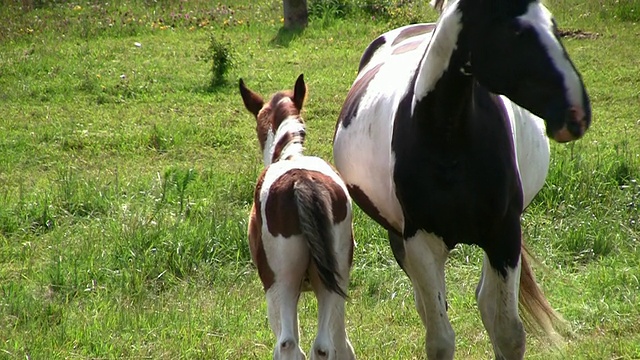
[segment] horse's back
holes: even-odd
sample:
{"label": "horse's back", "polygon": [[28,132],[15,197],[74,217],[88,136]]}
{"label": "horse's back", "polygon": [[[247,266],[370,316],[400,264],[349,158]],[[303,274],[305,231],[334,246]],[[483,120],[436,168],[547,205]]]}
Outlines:
{"label": "horse's back", "polygon": [[391,56],[405,54],[414,50],[421,44],[425,45],[430,39],[436,23],[420,23],[408,25],[391,30],[381,35],[370,43],[364,52],[360,60],[359,67],[359,73],[364,68],[371,64],[375,65],[385,61]]}

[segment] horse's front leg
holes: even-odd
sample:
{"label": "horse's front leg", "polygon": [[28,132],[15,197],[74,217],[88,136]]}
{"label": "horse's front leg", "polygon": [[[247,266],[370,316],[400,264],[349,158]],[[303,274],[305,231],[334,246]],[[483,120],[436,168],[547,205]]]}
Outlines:
{"label": "horse's front leg", "polygon": [[[448,319],[447,310],[444,267],[449,251],[441,238],[435,235],[419,230],[415,235],[404,240],[404,253],[395,256],[402,259],[401,265],[411,280],[414,288],[415,305],[425,327],[427,331],[426,342],[426,352],[429,360],[448,360],[453,359],[455,347],[455,334]],[[399,247],[393,248],[395,253]]]}
{"label": "horse's front leg", "polygon": [[482,275],[476,291],[477,301],[483,323],[490,337],[497,360],[518,360],[523,359],[525,350],[525,333],[518,311],[518,298],[521,264],[520,258],[521,254],[520,230],[519,221],[514,218],[512,226],[505,226],[503,236],[498,236],[492,240],[501,245],[485,250]]}

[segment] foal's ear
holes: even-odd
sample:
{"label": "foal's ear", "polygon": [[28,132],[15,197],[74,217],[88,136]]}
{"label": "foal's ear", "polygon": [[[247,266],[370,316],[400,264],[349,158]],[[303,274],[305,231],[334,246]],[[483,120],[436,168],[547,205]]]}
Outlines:
{"label": "foal's ear", "polygon": [[247,88],[242,78],[239,81],[239,90],[245,106],[247,110],[253,114],[257,117],[258,114],[262,108],[264,104],[263,98],[261,96]]}
{"label": "foal's ear", "polygon": [[294,88],[293,99],[294,103],[296,107],[299,111],[301,110],[306,97],[307,88],[305,83],[303,74],[300,74],[296,81]]}

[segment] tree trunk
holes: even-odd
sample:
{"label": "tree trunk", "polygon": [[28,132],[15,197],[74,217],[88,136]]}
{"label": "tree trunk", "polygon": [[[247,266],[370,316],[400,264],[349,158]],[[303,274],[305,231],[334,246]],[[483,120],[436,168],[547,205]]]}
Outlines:
{"label": "tree trunk", "polygon": [[284,28],[289,29],[298,29],[305,28],[308,24],[308,19],[307,0],[283,0],[284,18]]}

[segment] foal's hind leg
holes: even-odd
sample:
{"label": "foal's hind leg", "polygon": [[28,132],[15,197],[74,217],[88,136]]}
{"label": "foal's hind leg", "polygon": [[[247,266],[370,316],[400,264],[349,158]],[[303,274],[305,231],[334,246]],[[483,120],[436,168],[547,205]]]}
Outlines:
{"label": "foal's hind leg", "polygon": [[[310,280],[318,302],[318,332],[312,348],[310,356],[312,360],[354,360],[355,356],[353,348],[348,338],[345,327],[345,299],[336,293],[328,290],[318,276],[315,266],[311,266]],[[351,221],[350,216],[340,227],[334,230],[335,243],[333,247],[335,254],[337,270],[340,276],[338,284],[346,293],[349,283],[349,275],[352,259],[353,243],[351,231]]]}
{"label": "foal's hind leg", "polygon": [[[412,237],[404,240],[404,254],[397,254],[397,258],[404,256],[401,265],[411,280],[414,288],[415,304],[418,312],[427,331],[426,346],[426,352],[429,360],[448,360],[453,359],[455,347],[455,335],[448,318],[447,311],[444,267],[448,254],[448,249],[442,240],[435,235],[426,233],[420,230]],[[394,252],[398,251],[394,247]]]}
{"label": "foal's hind leg", "polygon": [[271,328],[277,339],[273,355],[274,359],[300,360],[306,358],[299,344],[299,331],[297,307],[300,294],[300,289],[309,261],[308,247],[298,235],[291,238],[274,237],[271,241],[265,241],[265,251],[271,267],[274,273],[275,281],[266,293],[269,320]]}
{"label": "foal's hind leg", "polygon": [[345,326],[345,299],[324,287],[319,281],[313,281],[312,285],[318,301],[318,332],[312,348],[310,358],[314,360],[351,360],[355,359],[354,351],[347,337]]}

